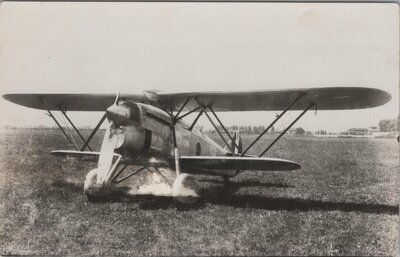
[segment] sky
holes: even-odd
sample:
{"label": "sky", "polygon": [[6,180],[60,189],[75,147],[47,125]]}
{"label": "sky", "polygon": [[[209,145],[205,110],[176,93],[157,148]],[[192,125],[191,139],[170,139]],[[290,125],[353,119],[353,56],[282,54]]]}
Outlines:
{"label": "sky", "polygon": [[[330,111],[310,111],[296,125],[312,131],[323,129],[334,132],[344,131],[353,127],[377,126],[379,120],[396,118],[399,112],[399,8],[397,4],[382,3],[171,3],[42,2],[1,2],[0,7],[0,94],[13,93],[140,93],[144,90],[153,89],[164,91],[218,91],[347,86],[373,87],[385,90],[392,95],[392,101],[383,106],[364,110]],[[53,125],[52,121],[43,111],[22,107],[0,99],[1,126],[28,126]],[[219,114],[225,125],[268,125],[274,118],[276,112],[233,112]],[[78,126],[94,126],[103,114],[102,113],[70,113],[71,117]],[[275,127],[281,129],[295,118],[298,112],[293,112]],[[209,129],[209,124],[203,115],[200,124]]]}

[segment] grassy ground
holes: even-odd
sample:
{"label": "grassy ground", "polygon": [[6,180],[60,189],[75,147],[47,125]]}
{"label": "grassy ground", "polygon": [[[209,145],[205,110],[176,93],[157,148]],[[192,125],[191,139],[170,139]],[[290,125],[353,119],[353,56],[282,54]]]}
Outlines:
{"label": "grassy ground", "polygon": [[[233,179],[230,188],[223,188],[220,178],[201,176],[199,180],[206,191],[204,198],[196,205],[188,207],[179,206],[167,197],[139,196],[120,196],[111,201],[90,204],[82,193],[84,175],[96,164],[79,163],[73,160],[62,160],[48,154],[49,150],[66,148],[65,140],[59,131],[43,130],[3,130],[0,136],[0,254],[81,255],[335,255],[397,255],[398,209],[398,194],[399,144],[393,139],[346,139],[299,137],[289,137],[276,144],[267,155],[298,161],[302,166],[302,170],[287,172],[264,172],[244,173]],[[261,151],[264,145],[273,139],[268,137],[256,147],[257,152]],[[244,136],[244,142],[248,142],[255,136]],[[95,142],[98,148],[101,139],[97,137]],[[132,183],[137,183],[138,178],[132,177]]]}

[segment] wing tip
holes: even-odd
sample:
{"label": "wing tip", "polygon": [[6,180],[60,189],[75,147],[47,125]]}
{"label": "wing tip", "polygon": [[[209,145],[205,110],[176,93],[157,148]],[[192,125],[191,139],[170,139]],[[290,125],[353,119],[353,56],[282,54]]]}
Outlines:
{"label": "wing tip", "polygon": [[293,164],[293,169],[291,170],[296,170],[301,169],[301,165],[295,162],[293,162],[292,166]]}
{"label": "wing tip", "polygon": [[392,100],[392,95],[388,92],[384,90],[378,88],[370,87],[366,87],[362,88],[358,88],[364,91],[360,91],[360,96],[364,95],[366,103],[360,108],[359,109],[375,108],[386,104]]}
{"label": "wing tip", "polygon": [[2,98],[8,101],[12,102],[12,98],[13,94],[4,94],[3,93]]}
{"label": "wing tip", "polygon": [[389,93],[385,91],[381,90],[382,91],[382,95],[383,93],[385,98],[384,102],[385,101],[382,105],[387,103],[392,100],[392,95]]}

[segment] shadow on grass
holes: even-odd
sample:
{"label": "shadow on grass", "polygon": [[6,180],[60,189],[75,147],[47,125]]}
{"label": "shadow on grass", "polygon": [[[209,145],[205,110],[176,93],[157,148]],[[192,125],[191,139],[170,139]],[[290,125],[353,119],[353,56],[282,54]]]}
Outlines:
{"label": "shadow on grass", "polygon": [[76,183],[69,182],[62,180],[55,180],[54,182],[53,180],[52,186],[54,186],[56,188],[61,188],[70,192],[75,192],[73,193],[79,192],[79,193],[83,192],[83,183],[79,184],[74,184]]}
{"label": "shadow on grass", "polygon": [[379,214],[386,214],[397,215],[399,212],[399,207],[395,206],[379,204],[355,203],[332,202],[313,200],[294,198],[275,198],[251,195],[233,195],[223,199],[216,197],[208,198],[208,202],[219,205],[236,207],[241,208],[247,208],[271,210],[301,211],[333,211],[356,212]]}
{"label": "shadow on grass", "polygon": [[294,198],[275,198],[263,196],[249,195],[228,195],[230,194],[209,195],[201,197],[197,203],[189,205],[176,202],[172,197],[168,196],[140,195],[131,195],[123,192],[121,189],[117,194],[111,196],[105,201],[118,202],[133,202],[139,204],[139,207],[145,209],[163,209],[176,208],[182,211],[199,209],[204,208],[206,203],[223,206],[229,206],[237,208],[244,208],[270,210],[301,211],[301,212],[314,211],[333,211],[354,212],[358,212],[376,214],[384,214],[397,215],[399,212],[399,207],[395,206],[379,204],[355,203],[332,202]]}
{"label": "shadow on grass", "polygon": [[[223,206],[229,206],[237,208],[244,208],[270,210],[301,211],[301,212],[314,211],[331,211],[358,212],[376,214],[384,214],[397,215],[399,212],[399,206],[386,205],[382,204],[332,202],[295,198],[276,198],[264,196],[250,195],[240,195],[230,194],[234,190],[236,186],[227,188],[219,186],[210,188],[201,192],[201,197],[197,203],[193,204],[183,204],[176,202],[171,196],[158,196],[146,194],[142,195],[137,195],[129,194],[130,187],[117,187],[105,197],[98,197],[91,199],[91,203],[120,202],[134,203],[139,205],[139,208],[152,210],[176,208],[182,211],[194,210],[204,208],[206,203]],[[57,186],[63,187],[70,191],[76,192],[78,191],[82,192],[81,186],[66,182],[57,182]]]}

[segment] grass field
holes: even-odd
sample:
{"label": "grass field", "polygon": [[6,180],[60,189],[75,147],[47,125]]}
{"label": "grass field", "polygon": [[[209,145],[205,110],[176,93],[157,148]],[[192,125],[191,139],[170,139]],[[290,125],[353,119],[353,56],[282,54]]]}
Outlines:
{"label": "grass field", "polygon": [[[178,205],[169,197],[121,195],[112,200],[99,203],[90,203],[82,193],[84,176],[96,165],[50,156],[49,150],[69,148],[60,131],[27,129],[23,130],[2,130],[0,137],[0,254],[75,255],[286,255],[398,255],[398,195],[399,143],[394,139],[376,139],[293,137],[284,138],[271,149],[268,155],[296,161],[302,165],[302,169],[289,172],[265,172],[243,173],[233,179],[229,188],[224,188],[221,179],[203,176],[198,178],[206,193],[198,204],[188,207]],[[259,152],[272,138],[268,137],[255,147]],[[246,145],[255,136],[243,136]],[[131,183],[138,183],[141,178],[131,177]],[[99,146],[101,138],[97,136],[95,145]]]}

